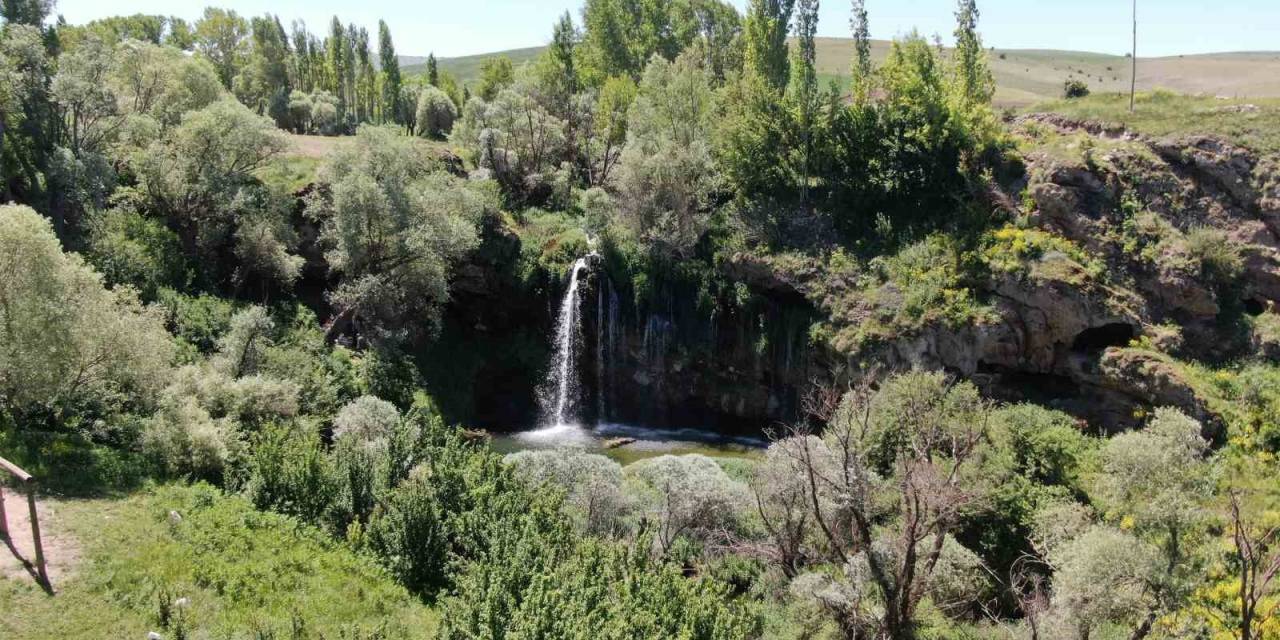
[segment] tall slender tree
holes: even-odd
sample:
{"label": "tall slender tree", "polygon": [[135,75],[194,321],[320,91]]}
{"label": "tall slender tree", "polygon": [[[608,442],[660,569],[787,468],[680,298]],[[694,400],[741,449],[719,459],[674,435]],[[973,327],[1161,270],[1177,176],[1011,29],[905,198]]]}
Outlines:
{"label": "tall slender tree", "polygon": [[399,63],[389,29],[385,21],[379,20],[379,58],[382,76],[381,93],[381,121],[400,123],[401,119],[399,97],[402,83]]}
{"label": "tall slender tree", "polygon": [[794,34],[797,45],[791,67],[790,93],[795,110],[795,121],[798,137],[796,150],[799,156],[797,164],[798,193],[802,204],[807,203],[814,145],[814,133],[820,101],[817,83],[815,37],[818,20],[819,0],[798,0],[794,18]]}
{"label": "tall slender tree", "polygon": [[851,73],[853,80],[853,89],[855,100],[860,103],[864,102],[869,94],[872,67],[869,22],[864,0],[852,0],[852,12],[850,20],[850,26],[854,42],[854,56],[851,67]]}
{"label": "tall slender tree", "polygon": [[330,34],[325,44],[326,58],[326,79],[325,86],[338,99],[338,114],[340,119],[344,118],[347,109],[345,80],[348,61],[346,54],[346,31],[338,18],[334,15],[330,24]]}
{"label": "tall slender tree", "polygon": [[439,86],[439,77],[438,64],[433,52],[430,52],[426,63],[427,69],[427,77],[428,83],[432,86]]}
{"label": "tall slender tree", "polygon": [[956,43],[955,56],[956,72],[961,97],[969,105],[984,104],[989,103],[994,93],[994,80],[987,63],[980,36],[977,30],[977,23],[980,15],[975,0],[959,0],[956,15],[957,25],[955,33]]}
{"label": "tall slender tree", "polygon": [[788,49],[787,42],[789,24],[796,0],[750,0],[745,25],[745,65],[747,72],[761,79],[773,90],[780,92],[786,87],[789,77]]}

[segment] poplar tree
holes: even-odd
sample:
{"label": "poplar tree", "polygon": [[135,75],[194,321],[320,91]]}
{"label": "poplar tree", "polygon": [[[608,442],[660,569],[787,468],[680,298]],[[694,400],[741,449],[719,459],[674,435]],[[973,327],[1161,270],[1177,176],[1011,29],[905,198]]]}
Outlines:
{"label": "poplar tree", "polygon": [[381,121],[400,123],[401,119],[399,100],[401,85],[401,77],[399,63],[388,27],[384,20],[379,20],[379,57],[382,76],[381,97]]}
{"label": "poplar tree", "polygon": [[819,0],[799,0],[795,14],[794,29],[797,46],[791,69],[791,92],[796,111],[796,123],[798,135],[798,165],[799,196],[802,203],[807,202],[812,160],[814,131],[819,103],[816,69],[816,51],[815,38],[818,19]]}
{"label": "poplar tree", "polygon": [[870,93],[869,86],[872,69],[870,37],[868,17],[865,5],[865,0],[852,0],[852,14],[850,20],[850,25],[854,42],[854,57],[851,67],[851,73],[853,80],[853,88],[855,100],[860,103],[864,102]]}
{"label": "poplar tree", "polygon": [[765,81],[766,85],[779,93],[785,88],[789,77],[788,48],[787,44],[788,28],[796,0],[751,0],[747,14],[745,26],[745,67],[749,73]]}
{"label": "poplar tree", "polygon": [[344,119],[347,107],[345,84],[347,62],[346,53],[346,32],[338,18],[334,16],[331,21],[330,28],[330,35],[325,44],[326,56],[326,88],[337,97],[339,117]]}
{"label": "poplar tree", "polygon": [[979,12],[975,0],[959,0],[956,16],[957,24],[955,33],[956,41],[955,59],[956,63],[956,77],[959,84],[960,97],[968,105],[985,104],[989,103],[994,93],[994,79],[987,64],[980,37],[977,31]]}
{"label": "poplar tree", "polygon": [[426,65],[428,84],[432,86],[439,86],[439,79],[438,64],[433,52],[429,54]]}

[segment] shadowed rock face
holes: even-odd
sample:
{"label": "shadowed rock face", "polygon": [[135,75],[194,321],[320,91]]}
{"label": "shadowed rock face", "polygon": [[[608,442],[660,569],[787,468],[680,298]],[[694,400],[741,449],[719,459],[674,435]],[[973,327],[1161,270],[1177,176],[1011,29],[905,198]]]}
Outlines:
{"label": "shadowed rock face", "polygon": [[[1255,347],[1221,319],[1225,310],[1258,314],[1280,302],[1280,162],[1208,137],[1151,140],[1125,131],[1067,121],[1054,115],[1027,119],[1062,133],[1091,136],[1098,148],[1078,159],[1034,150],[1027,154],[1025,178],[988,195],[991,206],[1021,217],[1035,227],[1069,239],[1105,267],[1101,279],[1062,253],[1048,252],[1025,274],[996,274],[977,291],[992,313],[960,327],[933,324],[847,351],[812,344],[808,333],[814,321],[853,327],[878,313],[876,300],[859,299],[854,275],[828,272],[820,260],[797,258],[785,263],[743,254],[719,263],[722,276],[746,289],[755,302],[744,307],[717,299],[709,311],[697,291],[657,282],[641,304],[626,283],[611,281],[604,263],[594,262],[582,286],[581,420],[748,431],[794,418],[812,382],[915,368],[941,369],[972,379],[990,395],[1010,400],[1028,399],[1063,408],[1109,430],[1133,426],[1150,407],[1173,405],[1204,421],[1209,436],[1217,436],[1220,423],[1174,363],[1154,349],[1130,347],[1135,340],[1181,357],[1225,358]],[[460,268],[449,315],[448,342],[489,344],[498,356],[448,382],[471,390],[458,417],[488,428],[527,426],[536,414],[533,392],[546,359],[546,339],[563,284],[552,280],[531,289],[513,284],[519,239],[493,228],[475,259]],[[1229,288],[1214,284],[1183,241],[1136,247],[1127,239],[1138,223],[1182,239],[1201,226],[1219,230],[1242,257],[1242,275]],[[854,301],[838,311],[827,303],[833,288]]]}

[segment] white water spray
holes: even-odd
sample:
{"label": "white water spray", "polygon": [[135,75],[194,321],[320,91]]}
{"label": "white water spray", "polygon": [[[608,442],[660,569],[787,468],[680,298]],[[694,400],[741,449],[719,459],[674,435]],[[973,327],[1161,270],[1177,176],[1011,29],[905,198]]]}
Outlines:
{"label": "white water spray", "polygon": [[579,387],[575,365],[580,344],[579,297],[580,273],[588,266],[586,257],[577,260],[571,268],[569,284],[559,310],[556,326],[555,350],[548,390],[549,394],[544,394],[543,408],[545,416],[544,422],[550,426],[568,425],[572,419],[573,404],[577,400]]}

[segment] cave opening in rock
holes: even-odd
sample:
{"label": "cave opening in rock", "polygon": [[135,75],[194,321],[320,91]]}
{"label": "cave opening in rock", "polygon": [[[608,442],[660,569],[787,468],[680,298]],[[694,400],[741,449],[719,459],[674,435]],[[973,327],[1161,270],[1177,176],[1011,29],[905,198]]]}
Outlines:
{"label": "cave opening in rock", "polygon": [[1101,326],[1089,328],[1078,334],[1074,340],[1072,346],[1073,351],[1085,353],[1101,351],[1109,347],[1126,346],[1135,336],[1135,331],[1132,325],[1124,323],[1112,323]]}
{"label": "cave opening in rock", "polygon": [[1261,315],[1265,310],[1265,305],[1262,300],[1255,298],[1248,298],[1243,301],[1243,309],[1248,315],[1255,316]]}

